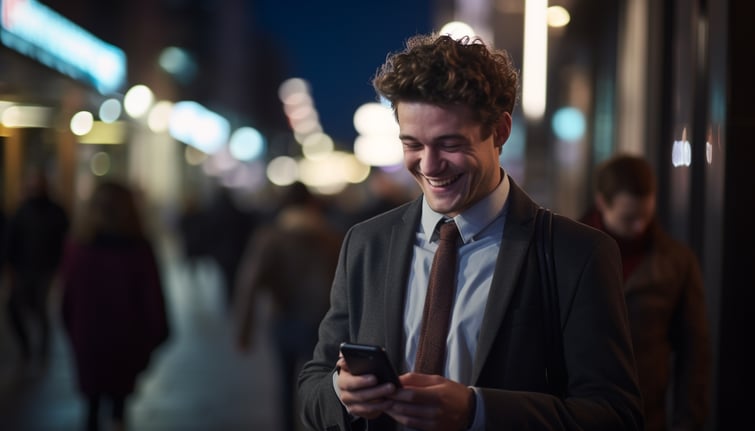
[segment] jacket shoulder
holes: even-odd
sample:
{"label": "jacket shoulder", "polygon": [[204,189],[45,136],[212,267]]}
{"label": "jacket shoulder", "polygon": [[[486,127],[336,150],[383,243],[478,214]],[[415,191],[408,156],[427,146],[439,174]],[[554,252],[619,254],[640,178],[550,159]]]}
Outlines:
{"label": "jacket shoulder", "polygon": [[604,243],[615,244],[615,240],[603,231],[568,217],[554,213],[553,226],[554,237],[566,241],[573,241],[586,242],[592,244],[599,244]]}
{"label": "jacket shoulder", "polygon": [[415,200],[407,202],[387,211],[362,221],[356,223],[349,228],[350,235],[367,232],[386,232],[386,230],[397,224],[412,221],[414,215],[419,215],[421,200]]}

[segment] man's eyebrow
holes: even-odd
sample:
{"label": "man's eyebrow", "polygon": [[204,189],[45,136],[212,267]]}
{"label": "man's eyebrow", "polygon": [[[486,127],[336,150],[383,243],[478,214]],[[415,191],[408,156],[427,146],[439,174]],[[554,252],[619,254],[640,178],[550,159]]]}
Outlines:
{"label": "man's eyebrow", "polygon": [[458,140],[462,140],[466,141],[467,137],[464,135],[460,133],[450,133],[443,135],[438,136],[433,140],[447,140],[451,139]]}
{"label": "man's eyebrow", "polygon": [[[466,136],[460,133],[451,133],[443,135],[437,136],[432,139],[432,141],[451,140],[467,140]],[[418,140],[417,138],[411,135],[405,134],[399,134],[399,139]]]}

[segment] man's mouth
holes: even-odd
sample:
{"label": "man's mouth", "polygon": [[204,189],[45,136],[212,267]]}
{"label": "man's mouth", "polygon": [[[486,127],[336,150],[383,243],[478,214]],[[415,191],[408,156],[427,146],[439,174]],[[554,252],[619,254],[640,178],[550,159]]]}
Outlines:
{"label": "man's mouth", "polygon": [[439,179],[432,179],[425,177],[426,181],[433,187],[445,187],[457,181],[462,175],[460,174],[455,176],[447,178]]}

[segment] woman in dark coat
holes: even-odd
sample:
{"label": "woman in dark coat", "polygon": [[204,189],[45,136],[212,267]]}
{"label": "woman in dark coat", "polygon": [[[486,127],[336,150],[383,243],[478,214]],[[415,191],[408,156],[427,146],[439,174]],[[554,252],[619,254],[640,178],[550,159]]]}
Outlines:
{"label": "woman in dark coat", "polygon": [[105,399],[112,401],[112,418],[117,429],[124,426],[124,409],[127,396],[133,393],[138,375],[147,368],[152,353],[169,335],[160,273],[153,249],[144,232],[132,191],[124,185],[113,182],[104,182],[98,186],[92,197],[82,225],[65,249],[62,271],[63,294],[62,311],[64,325],[69,337],[75,358],[79,391],[88,399],[88,430],[99,430],[99,405]]}

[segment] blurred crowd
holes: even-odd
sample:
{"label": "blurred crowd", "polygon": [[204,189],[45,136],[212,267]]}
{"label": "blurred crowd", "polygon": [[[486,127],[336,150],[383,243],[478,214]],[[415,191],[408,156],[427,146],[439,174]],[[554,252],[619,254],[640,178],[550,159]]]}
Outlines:
{"label": "blurred crowd", "polygon": [[[243,354],[260,347],[254,340],[260,296],[271,296],[271,337],[280,372],[280,420],[287,430],[295,430],[295,376],[315,345],[317,324],[328,306],[328,292],[343,235],[352,224],[416,196],[413,188],[394,182],[388,173],[376,172],[362,190],[336,197],[320,194],[299,183],[274,188],[253,202],[229,189],[218,185],[205,199],[189,193],[176,216],[161,225],[137,186],[122,180],[101,179],[79,208],[72,212],[56,195],[54,183],[44,169],[31,169],[25,173],[21,202],[9,214],[0,210],[0,261],[2,265],[0,297],[10,336],[2,341],[14,344],[2,350],[13,355],[9,360],[21,368],[45,367],[50,360],[53,325],[62,326],[72,359],[76,385],[85,413],[80,420],[85,430],[128,429],[128,400],[134,396],[137,379],[152,365],[156,351],[171,337],[170,308],[165,290],[167,258],[175,258],[195,284],[208,281],[200,276],[202,269],[217,273],[226,313],[234,328],[238,351]],[[167,234],[172,244],[178,244],[178,252],[167,256],[160,247]]]}
{"label": "blurred crowd", "polygon": [[[137,188],[124,182],[106,179],[97,184],[83,208],[74,218],[57,199],[43,170],[31,170],[26,176],[23,199],[11,214],[0,213],[2,274],[0,292],[18,363],[29,365],[48,361],[52,318],[58,311],[75,367],[77,389],[86,408],[82,422],[87,430],[128,428],[128,399],[134,395],[136,379],[153,363],[154,354],[171,336],[168,302],[164,293],[164,263],[159,242],[163,237],[149,228],[148,211]],[[268,297],[269,337],[277,363],[281,423],[287,431],[302,429],[297,419],[296,378],[304,362],[311,358],[319,323],[329,307],[329,293],[343,237],[351,226],[418,197],[417,189],[395,181],[389,172],[375,172],[358,194],[322,195],[300,183],[276,188],[250,205],[231,190],[220,187],[207,200],[189,194],[180,212],[166,227],[180,246],[177,257],[191,278],[197,266],[212,265],[220,276],[225,309],[235,331],[232,337],[242,355],[260,347],[255,337],[261,297]],[[602,168],[594,205],[580,221],[609,233],[619,244],[623,259],[626,292],[636,354],[649,423],[662,430],[667,414],[665,402],[671,380],[676,382],[676,401],[669,414],[690,422],[688,429],[699,429],[708,409],[710,355],[699,266],[690,250],[664,234],[655,216],[655,181],[651,167],[641,159],[629,157]],[[58,288],[60,301],[51,302],[51,292]]]}

